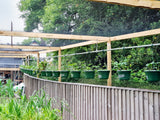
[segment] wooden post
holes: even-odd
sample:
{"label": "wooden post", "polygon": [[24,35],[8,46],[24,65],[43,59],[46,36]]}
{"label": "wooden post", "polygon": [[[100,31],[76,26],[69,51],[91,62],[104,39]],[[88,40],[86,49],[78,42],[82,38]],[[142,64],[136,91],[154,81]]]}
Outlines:
{"label": "wooden post", "polygon": [[30,54],[28,57],[28,62],[27,60],[28,63],[28,67],[30,64]]}
{"label": "wooden post", "polygon": [[[58,59],[58,70],[61,71],[61,49],[59,49],[58,56],[59,56]],[[59,82],[61,82],[61,75],[58,79]]]}
{"label": "wooden post", "polygon": [[[107,69],[111,71],[110,72],[107,84],[108,86],[112,86],[112,74],[111,61],[111,51],[107,51]],[[110,50],[111,48],[111,41],[108,41],[107,44],[107,50]]]}
{"label": "wooden post", "polygon": [[25,61],[25,65],[27,65],[27,61],[28,57],[26,55]]}
{"label": "wooden post", "polygon": [[40,55],[41,54],[37,53],[37,68],[39,65],[39,61]]}

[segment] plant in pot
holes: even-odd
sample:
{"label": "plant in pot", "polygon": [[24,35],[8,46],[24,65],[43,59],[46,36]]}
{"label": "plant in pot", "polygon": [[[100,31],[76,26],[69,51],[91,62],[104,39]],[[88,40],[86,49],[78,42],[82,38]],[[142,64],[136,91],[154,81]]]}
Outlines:
{"label": "plant in pot", "polygon": [[71,76],[71,78],[80,78],[81,71],[80,70],[80,65],[78,63],[75,63],[67,65],[70,67],[71,71],[70,70]]}
{"label": "plant in pot", "polygon": [[84,75],[86,79],[93,79],[95,76],[95,72],[92,67],[88,67],[92,65],[90,63],[87,67],[84,63],[82,66],[82,67],[84,70]]}
{"label": "plant in pot", "polygon": [[69,71],[67,70],[68,66],[65,64],[67,63],[63,64],[63,68],[62,66],[63,70],[60,71],[60,74],[61,78],[68,78],[69,74]]}
{"label": "plant in pot", "polygon": [[131,71],[130,67],[131,69],[131,64],[128,64],[127,60],[126,59],[122,62],[120,62],[118,63],[117,61],[113,63],[114,67],[114,71],[115,69],[117,71],[119,80],[129,80],[130,78]]}
{"label": "plant in pot", "polygon": [[[100,69],[102,70],[97,70],[98,74],[98,78],[101,79],[108,79],[110,71],[106,69]],[[106,65],[104,66],[102,67],[105,68],[108,66]]]}
{"label": "plant in pot", "polygon": [[146,75],[148,81],[151,82],[155,82],[160,81],[160,62],[154,62],[153,60],[153,62],[146,64],[146,69],[148,69],[144,71]]}
{"label": "plant in pot", "polygon": [[38,69],[37,71],[39,77],[39,75],[42,76],[46,76],[46,71],[45,70],[47,66],[47,61],[45,60],[43,62],[42,60],[39,64]]}

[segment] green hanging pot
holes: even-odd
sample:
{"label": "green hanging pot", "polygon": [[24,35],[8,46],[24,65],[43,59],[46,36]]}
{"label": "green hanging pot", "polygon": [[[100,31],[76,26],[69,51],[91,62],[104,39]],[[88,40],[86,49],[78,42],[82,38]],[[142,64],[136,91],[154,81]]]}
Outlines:
{"label": "green hanging pot", "polygon": [[130,78],[131,70],[119,70],[118,72],[117,70],[119,80],[129,80]]}
{"label": "green hanging pot", "polygon": [[32,73],[33,71],[29,69],[28,70],[28,74],[31,75],[32,75]]}
{"label": "green hanging pot", "polygon": [[110,71],[108,70],[98,70],[98,78],[101,79],[108,79]]}
{"label": "green hanging pot", "polygon": [[52,74],[53,77],[59,77],[60,75],[60,71],[53,71]]}
{"label": "green hanging pot", "polygon": [[22,68],[20,68],[20,71],[24,73],[24,69]]}
{"label": "green hanging pot", "polygon": [[69,71],[60,71],[61,78],[67,78],[69,74]]}
{"label": "green hanging pot", "polygon": [[44,70],[42,70],[40,75],[42,76],[46,76],[46,71]]}
{"label": "green hanging pot", "polygon": [[81,71],[71,71],[71,78],[80,78]]}
{"label": "green hanging pot", "polygon": [[52,75],[52,71],[46,71],[46,75],[47,77],[51,77]]}
{"label": "green hanging pot", "polygon": [[85,78],[88,79],[93,79],[95,75],[95,71],[91,70],[87,70],[89,71],[84,71]]}
{"label": "green hanging pot", "polygon": [[145,73],[148,81],[151,82],[155,82],[160,81],[160,70],[146,70]]}

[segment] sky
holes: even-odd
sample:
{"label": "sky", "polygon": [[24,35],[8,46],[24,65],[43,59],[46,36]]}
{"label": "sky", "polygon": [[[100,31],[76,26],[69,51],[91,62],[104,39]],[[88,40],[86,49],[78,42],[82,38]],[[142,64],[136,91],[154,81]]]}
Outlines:
{"label": "sky", "polygon": [[[13,23],[13,30],[16,31],[23,31],[24,27],[24,20],[19,16],[22,14],[18,9],[18,4],[20,0],[0,0],[0,30],[9,31],[11,30],[11,20]],[[11,37],[1,36],[0,36],[0,44],[5,44],[9,43],[10,45]],[[13,39],[13,43],[16,44],[16,43],[20,43],[26,38],[18,37],[14,37]]]}

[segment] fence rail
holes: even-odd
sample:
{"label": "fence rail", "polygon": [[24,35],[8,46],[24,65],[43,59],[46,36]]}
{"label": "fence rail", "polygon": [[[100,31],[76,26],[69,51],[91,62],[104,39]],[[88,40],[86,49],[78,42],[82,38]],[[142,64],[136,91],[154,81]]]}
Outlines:
{"label": "fence rail", "polygon": [[37,78],[29,76],[30,75],[25,74],[24,77],[25,84],[26,88],[25,87],[26,95],[27,97],[31,96],[33,92],[42,89],[52,98],[54,98],[57,102],[54,107],[56,107],[60,108],[61,106],[62,105],[60,101],[65,99],[67,102],[69,106],[69,110],[65,110],[63,114],[63,119],[66,120],[160,120],[160,91],[150,90],[137,89],[129,88],[113,87],[94,85],[71,83],[70,83],[51,81]]}

